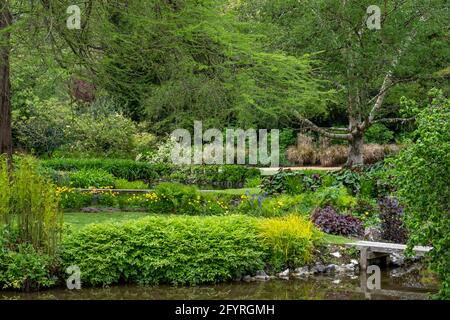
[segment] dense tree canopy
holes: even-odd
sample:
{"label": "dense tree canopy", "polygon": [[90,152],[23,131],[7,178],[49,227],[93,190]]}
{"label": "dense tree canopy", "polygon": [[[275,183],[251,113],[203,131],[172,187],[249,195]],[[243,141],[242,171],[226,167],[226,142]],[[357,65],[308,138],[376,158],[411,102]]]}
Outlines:
{"label": "dense tree canopy", "polygon": [[[268,36],[254,31],[248,23],[237,20],[235,9],[226,1],[212,0],[171,2],[159,0],[130,2],[125,5],[115,2],[89,1],[81,11],[89,14],[83,17],[84,28],[80,32],[49,26],[49,32],[55,33],[55,43],[65,42],[69,44],[84,76],[93,79],[97,87],[115,98],[129,116],[136,121],[148,121],[152,129],[159,132],[167,132],[176,127],[191,127],[194,120],[202,120],[211,125],[220,128],[225,125],[258,126],[276,125],[294,109],[310,116],[324,113],[328,96],[323,87],[323,82],[314,78],[315,72],[312,60],[306,56],[295,57],[265,49],[263,44]],[[59,22],[65,4],[60,3],[50,8],[51,15]]]}
{"label": "dense tree canopy", "polygon": [[[21,1],[5,1],[3,8],[12,15],[11,26],[2,32],[5,53],[11,61],[11,78],[14,94],[9,100],[20,115],[17,119],[29,116],[30,101],[43,100],[56,96],[64,103],[74,91],[86,99],[91,110],[97,110],[97,103],[107,104],[109,111],[123,113],[149,131],[159,135],[166,134],[179,127],[192,128],[194,120],[201,120],[209,127],[243,127],[276,128],[293,126],[312,129],[329,138],[347,140],[351,147],[348,165],[361,164],[365,132],[375,123],[383,122],[392,129],[414,120],[415,113],[405,113],[400,107],[400,99],[404,96],[422,105],[427,91],[433,86],[444,86],[448,77],[447,13],[444,0],[413,1],[386,1],[381,7],[380,30],[369,30],[367,25],[369,1],[280,1],[252,0],[238,1],[212,0],[90,1],[81,2],[81,29],[73,30],[66,27],[68,1],[43,0],[31,3]],[[81,111],[86,110],[86,105],[77,103],[74,107]],[[333,126],[331,131],[322,126]]]}
{"label": "dense tree canopy", "polygon": [[[301,114],[292,113],[300,122],[328,137],[349,140],[351,145],[348,165],[362,163],[362,149],[364,132],[374,123],[385,122],[406,121],[398,116],[399,95],[393,89],[396,85],[413,82],[412,87],[424,96],[427,90],[437,83],[444,83],[441,75],[436,73],[448,66],[449,49],[447,42],[448,33],[447,28],[448,13],[446,7],[446,1],[435,0],[423,1],[385,1],[381,7],[380,30],[372,30],[366,25],[370,15],[366,13],[373,1],[342,1],[338,0],[314,1],[295,1],[249,0],[243,1],[242,18],[246,21],[259,21],[262,25],[271,24],[274,28],[268,30],[274,40],[268,45],[273,48],[280,48],[287,53],[297,56],[307,53],[317,53],[316,57],[322,61],[322,77],[328,80],[337,92],[338,104],[331,106],[337,113],[342,112],[349,118],[343,124],[348,128],[342,133],[330,132],[317,127]],[[387,97],[393,91],[389,102]]]}

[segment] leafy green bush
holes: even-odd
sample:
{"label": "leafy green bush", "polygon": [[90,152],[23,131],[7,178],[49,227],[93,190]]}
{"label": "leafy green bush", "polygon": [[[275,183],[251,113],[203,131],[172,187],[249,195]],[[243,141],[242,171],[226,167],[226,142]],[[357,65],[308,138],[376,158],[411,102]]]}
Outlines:
{"label": "leafy green bush", "polygon": [[133,153],[133,137],[137,130],[133,121],[118,113],[94,115],[87,113],[73,118],[72,130],[75,142],[67,146],[67,150],[71,152],[81,152],[86,155],[95,156],[120,157],[130,157]]}
{"label": "leafy green bush", "polygon": [[259,169],[255,168],[250,168],[245,166],[237,165],[225,165],[221,166],[207,166],[207,172],[203,171],[205,166],[193,166],[192,169],[195,174],[202,178],[204,175],[207,183],[212,183],[216,182],[220,184],[229,183],[233,186],[239,185],[243,186],[247,179],[251,179],[253,178],[260,177],[260,173]]}
{"label": "leafy green bush", "polygon": [[345,169],[332,173],[335,179],[334,185],[336,186],[341,185],[345,186],[351,193],[355,195],[359,193],[361,186],[361,173],[354,170],[348,169]]}
{"label": "leafy green bush", "polygon": [[394,162],[396,177],[394,181],[401,201],[405,206],[405,215],[406,223],[410,232],[409,246],[430,244],[434,248],[430,253],[431,267],[439,276],[442,282],[440,297],[446,299],[450,298],[450,273],[449,262],[450,242],[449,191],[450,169],[450,99],[443,96],[442,92],[434,90],[430,93],[434,99],[430,105],[423,109],[417,117],[418,128],[416,132],[417,141],[402,151]]}
{"label": "leafy green bush", "polygon": [[0,288],[5,289],[22,290],[26,291],[37,290],[50,287],[56,284],[57,277],[51,274],[54,266],[53,258],[49,255],[37,253],[31,244],[20,244],[13,250],[0,245]]}
{"label": "leafy green bush", "polygon": [[256,176],[258,177],[251,177],[246,179],[245,186],[247,188],[257,188],[261,186],[262,180],[260,176]]}
{"label": "leafy green bush", "polygon": [[150,151],[156,149],[158,138],[154,135],[150,133],[144,132],[140,132],[142,133],[138,133],[133,136],[133,144],[134,148],[133,153],[137,156],[139,155]]}
{"label": "leafy green bush", "polygon": [[236,209],[237,212],[248,215],[263,217],[280,217],[285,216],[290,213],[299,211],[303,213],[306,211],[299,209],[304,203],[305,195],[289,196],[291,195],[281,195],[276,197],[268,196],[265,194],[254,194],[252,195],[248,194],[246,195],[242,195],[239,204]]}
{"label": "leafy green bush", "polygon": [[17,142],[21,147],[33,152],[37,155],[50,155],[56,150],[62,146],[71,142],[73,138],[71,134],[71,127],[73,124],[73,118],[72,113],[69,107],[58,102],[56,98],[43,101],[33,95],[26,100],[27,107],[20,110],[14,110],[13,115],[13,128]]}
{"label": "leafy green bush", "polygon": [[377,123],[377,124],[372,125],[369,129],[366,130],[365,135],[365,140],[369,143],[387,144],[393,141],[394,137],[394,135],[393,131],[389,130],[385,125]]}
{"label": "leafy green bush", "polygon": [[259,169],[236,165],[229,165],[219,166],[215,165],[201,166],[178,166],[167,163],[150,164],[150,163],[119,159],[69,159],[57,158],[41,161],[44,167],[59,171],[75,171],[84,169],[103,170],[113,175],[117,178],[124,179],[131,181],[142,180],[150,182],[165,181],[178,182],[187,184],[208,185],[217,185],[225,187],[243,186],[248,179],[255,179],[261,175]]}
{"label": "leafy green bush", "polygon": [[201,196],[197,188],[192,186],[187,186],[175,183],[160,183],[155,189],[154,194],[150,194],[151,197],[153,195],[157,198],[149,204],[149,209],[153,212],[165,212],[174,214],[180,211],[186,214],[197,214],[201,205]]}
{"label": "leafy green bush", "polygon": [[71,187],[78,188],[89,188],[93,187],[98,188],[114,188],[116,181],[113,175],[103,170],[99,169],[81,169],[81,170],[69,173],[69,181]]}
{"label": "leafy green bush", "polygon": [[219,215],[227,213],[229,208],[228,204],[220,200],[216,195],[200,192],[196,187],[173,183],[161,183],[155,188],[154,192],[147,194],[144,196],[148,201],[146,206],[149,211],[154,213],[158,213],[162,212],[174,214],[199,215]]}
{"label": "leafy green bush", "polygon": [[377,226],[381,224],[377,207],[376,206],[376,200],[368,198],[358,197],[356,202],[354,206],[352,207],[351,212],[352,216],[356,217],[362,221],[365,227]]}
{"label": "leafy green bush", "polygon": [[148,217],[135,221],[122,224],[104,224],[90,225],[67,236],[63,242],[62,259],[65,266],[76,265],[81,269],[81,281],[86,285],[103,285],[114,284],[122,281],[147,284],[169,283],[174,284],[188,284],[211,283],[230,280],[236,277],[254,273],[263,268],[264,253],[257,231],[256,220],[242,216],[231,216],[227,217]]}
{"label": "leafy green bush", "polygon": [[60,198],[60,205],[62,209],[78,209],[92,205],[93,201],[93,197],[92,193],[80,192],[71,188],[66,187],[57,187],[56,192]]}
{"label": "leafy green bush", "polygon": [[148,184],[142,181],[129,181],[125,179],[115,179],[115,183],[114,184],[116,189],[121,189],[140,190],[144,190],[149,188]]}
{"label": "leafy green bush", "polygon": [[268,261],[275,270],[279,270],[283,268],[294,268],[305,264],[311,262],[313,253],[314,246],[321,240],[321,234],[313,225],[310,221],[297,215],[290,215],[282,218],[263,219],[259,224],[259,228],[260,234],[263,240],[263,244],[267,247],[269,257]]}
{"label": "leafy green bush", "polygon": [[269,194],[284,193],[293,194],[297,194],[301,193],[305,191],[314,191],[318,189],[322,184],[323,174],[319,172],[311,170],[299,171],[284,170],[280,170],[277,174],[264,178],[262,186],[262,189]]}
{"label": "leafy green bush", "polygon": [[168,166],[161,165],[157,166],[153,166],[146,163],[122,159],[72,159],[56,158],[49,160],[43,160],[41,164],[45,167],[61,171],[73,171],[86,169],[99,170],[103,170],[113,175],[117,178],[126,179],[130,181],[141,180],[151,180],[159,178],[159,173],[164,171]]}
{"label": "leafy green bush", "polygon": [[356,199],[348,193],[347,188],[340,186],[334,186],[327,188],[323,187],[311,195],[315,199],[316,207],[334,206],[338,208],[342,211],[348,210],[352,208],[356,203]]}

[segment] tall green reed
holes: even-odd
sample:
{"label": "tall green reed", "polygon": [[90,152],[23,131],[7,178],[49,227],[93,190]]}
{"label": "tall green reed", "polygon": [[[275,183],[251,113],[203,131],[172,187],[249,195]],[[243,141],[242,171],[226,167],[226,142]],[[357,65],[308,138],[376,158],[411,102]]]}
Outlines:
{"label": "tall green reed", "polygon": [[54,185],[47,179],[39,173],[37,160],[32,157],[26,156],[17,160],[11,173],[8,172],[6,159],[0,159],[0,220],[6,227],[17,231],[19,242],[31,243],[35,249],[49,254],[53,254],[61,237],[62,225],[62,213],[59,207],[59,199],[56,193]]}

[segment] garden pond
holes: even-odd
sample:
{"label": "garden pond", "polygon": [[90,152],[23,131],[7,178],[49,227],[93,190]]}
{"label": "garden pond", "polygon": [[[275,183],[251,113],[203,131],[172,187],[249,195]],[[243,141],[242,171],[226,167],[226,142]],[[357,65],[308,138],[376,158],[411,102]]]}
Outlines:
{"label": "garden pond", "polygon": [[0,291],[0,299],[15,300],[109,300],[318,300],[349,300],[378,299],[401,300],[408,299],[421,300],[430,299],[430,295],[437,292],[438,288],[437,283],[415,271],[402,275],[394,269],[386,269],[381,272],[381,290],[369,291],[365,285],[365,278],[356,276],[350,277],[317,276],[301,279],[279,280],[272,280],[264,282],[234,282],[212,285],[206,285],[187,287],[177,287],[164,285],[149,287],[134,285],[113,286],[105,288],[83,288],[79,290],[70,290],[61,288],[32,293]]}

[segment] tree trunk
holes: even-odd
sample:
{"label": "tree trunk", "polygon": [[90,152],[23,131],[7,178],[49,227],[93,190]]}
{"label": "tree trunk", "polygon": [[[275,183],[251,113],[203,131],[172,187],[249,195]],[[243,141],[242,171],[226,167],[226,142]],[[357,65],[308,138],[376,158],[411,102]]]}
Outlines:
{"label": "tree trunk", "polygon": [[8,5],[5,0],[0,0],[0,77],[0,154],[6,154],[8,158],[8,162],[11,166],[12,160],[12,141],[11,118],[10,80],[10,64],[9,60],[10,54],[10,31],[4,32],[4,29],[9,27],[11,24],[11,15],[9,11]]}
{"label": "tree trunk", "polygon": [[362,165],[364,164],[363,154],[364,144],[364,135],[362,132],[358,132],[354,134],[352,134],[352,138],[350,139],[349,152],[347,162],[344,166],[350,168],[352,167]]}

